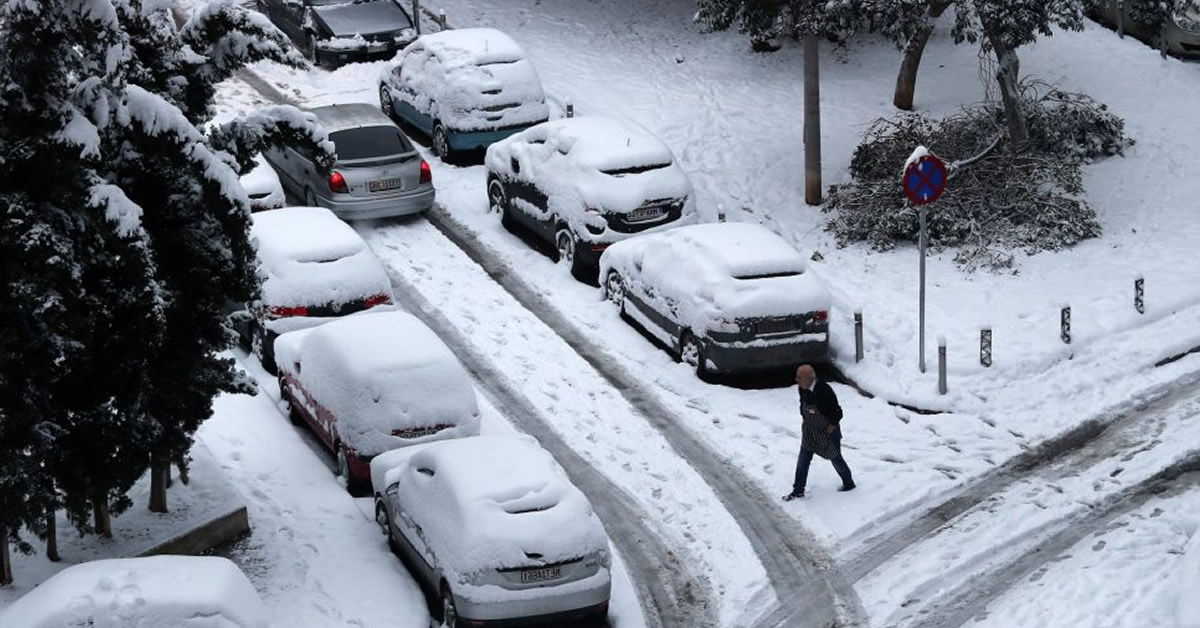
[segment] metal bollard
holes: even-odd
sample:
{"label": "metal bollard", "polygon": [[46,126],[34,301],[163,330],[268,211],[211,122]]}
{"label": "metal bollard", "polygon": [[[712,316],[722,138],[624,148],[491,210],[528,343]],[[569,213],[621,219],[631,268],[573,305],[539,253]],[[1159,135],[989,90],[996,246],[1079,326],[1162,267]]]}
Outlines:
{"label": "metal bollard", "polygon": [[446,14],[444,9],[439,9],[438,22],[441,31],[447,30],[447,21]]}
{"label": "metal bollard", "polygon": [[412,20],[416,35],[421,35],[421,23],[420,0],[412,0]]}
{"label": "metal bollard", "polygon": [[992,367],[992,331],[989,325],[981,329],[980,334],[980,362],[983,367]]}
{"label": "metal bollard", "polygon": [[939,336],[938,341],[938,389],[940,394],[946,394],[947,390],[947,357],[946,340],[945,336]]}
{"label": "metal bollard", "polygon": [[565,106],[565,114],[567,118],[573,118],[575,113],[574,110],[574,106],[572,102],[568,101]]}
{"label": "metal bollard", "polygon": [[1071,308],[1069,304],[1066,304],[1062,306],[1060,322],[1060,337],[1065,344],[1070,344],[1072,339],[1071,330]]}
{"label": "metal bollard", "polygon": [[1134,285],[1134,304],[1136,311],[1140,314],[1144,314],[1144,276],[1138,275],[1135,280]]}
{"label": "metal bollard", "polygon": [[855,344],[855,351],[856,363],[861,361],[864,357],[863,334],[863,317],[861,308],[857,308],[854,312]]}

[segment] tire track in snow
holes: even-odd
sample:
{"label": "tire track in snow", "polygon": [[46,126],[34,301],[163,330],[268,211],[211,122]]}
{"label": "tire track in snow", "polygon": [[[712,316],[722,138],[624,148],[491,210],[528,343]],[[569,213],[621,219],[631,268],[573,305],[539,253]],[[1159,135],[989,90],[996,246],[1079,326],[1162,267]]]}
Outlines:
{"label": "tire track in snow", "polygon": [[580,456],[554,430],[549,419],[458,329],[444,318],[413,284],[389,267],[388,271],[397,297],[407,310],[432,328],[454,351],[500,412],[521,430],[534,435],[566,470],[576,485],[587,495],[631,573],[648,628],[675,626],[701,627],[714,625],[695,583],[700,580],[690,575],[671,550],[655,532],[648,527],[642,511],[628,495]]}
{"label": "tire track in snow", "polygon": [[1191,388],[1200,382],[1200,370],[1193,370],[1170,382],[1154,387],[1138,398],[1125,403],[1109,412],[1083,422],[1070,431],[1030,449],[924,511],[892,519],[890,524],[881,521],[882,531],[876,526],[871,536],[861,540],[848,541],[842,564],[846,577],[852,582],[857,582],[920,540],[952,524],[969,511],[1035,473],[1044,471],[1055,465],[1064,465],[1062,471],[1083,469],[1123,444],[1127,429],[1137,432],[1146,414],[1161,413],[1195,394]]}
{"label": "tire track in snow", "polygon": [[648,390],[638,377],[608,355],[604,349],[571,323],[497,256],[493,255],[469,230],[455,222],[437,205],[426,214],[429,222],[481,267],[500,286],[560,337],[621,394],[670,444],[681,457],[689,463],[713,490],[727,510],[735,517],[766,570],[780,605],[757,624],[773,627],[865,625],[865,613],[853,589],[821,546],[789,517],[771,497],[764,494],[743,471],[705,446],[699,438],[682,425],[686,423]]}
{"label": "tire track in snow", "polygon": [[1129,488],[1100,506],[1063,521],[1051,529],[1037,535],[1024,544],[1024,551],[1010,560],[1005,561],[985,572],[976,575],[942,593],[930,603],[914,610],[918,616],[908,624],[888,624],[899,626],[907,625],[923,628],[959,628],[984,611],[992,601],[1046,564],[1056,560],[1089,535],[1099,531],[1115,519],[1141,508],[1151,499],[1192,489],[1200,485],[1200,450],[1195,450],[1186,458],[1166,468],[1147,480]]}

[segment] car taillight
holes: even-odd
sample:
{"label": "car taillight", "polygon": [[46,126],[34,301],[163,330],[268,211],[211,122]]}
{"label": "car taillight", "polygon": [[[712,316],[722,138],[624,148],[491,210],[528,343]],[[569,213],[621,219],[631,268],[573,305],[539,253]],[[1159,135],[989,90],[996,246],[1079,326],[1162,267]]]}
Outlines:
{"label": "car taillight", "polygon": [[389,295],[385,294],[378,294],[368,297],[365,301],[365,308],[371,308],[380,305],[390,303],[391,300]]}
{"label": "car taillight", "polygon": [[828,311],[815,311],[812,315],[812,322],[819,323],[826,322],[828,318]]}
{"label": "car taillight", "polygon": [[328,184],[331,191],[337,193],[346,193],[348,190],[345,180],[342,174],[336,171],[335,171],[328,177]]}
{"label": "car taillight", "polygon": [[432,177],[431,169],[428,163],[422,159],[420,167],[420,177],[419,182],[420,184],[431,183]]}
{"label": "car taillight", "polygon": [[272,306],[269,310],[270,315],[274,317],[281,318],[307,315],[307,306]]}

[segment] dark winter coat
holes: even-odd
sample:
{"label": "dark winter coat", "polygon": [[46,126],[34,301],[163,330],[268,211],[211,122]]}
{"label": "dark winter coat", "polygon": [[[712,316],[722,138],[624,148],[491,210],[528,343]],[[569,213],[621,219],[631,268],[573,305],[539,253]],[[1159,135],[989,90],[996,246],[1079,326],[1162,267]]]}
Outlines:
{"label": "dark winter coat", "polygon": [[[817,381],[812,391],[805,389],[799,389],[802,422],[802,450],[808,451],[826,459],[840,458],[840,446],[841,434],[839,424],[843,414],[835,393],[829,385],[822,381]],[[832,433],[826,428],[834,426]]]}

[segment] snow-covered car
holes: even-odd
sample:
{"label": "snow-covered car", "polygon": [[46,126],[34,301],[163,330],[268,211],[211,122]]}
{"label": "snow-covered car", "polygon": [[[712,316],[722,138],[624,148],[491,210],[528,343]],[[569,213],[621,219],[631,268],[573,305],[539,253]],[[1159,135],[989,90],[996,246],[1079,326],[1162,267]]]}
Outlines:
{"label": "snow-covered car", "polygon": [[286,201],[285,194],[277,174],[261,155],[255,157],[256,165],[250,172],[240,178],[240,183],[250,199],[251,211],[260,211],[283,207]]}
{"label": "snow-covered car", "polygon": [[832,297],[816,277],[806,270],[806,261],[788,242],[762,226],[746,223],[715,223],[686,226],[656,234],[642,235],[611,246],[599,260],[603,294],[617,305],[621,313],[667,346],[683,362],[695,368],[698,375],[764,370],[828,360],[828,316]]}
{"label": "snow-covered car", "polygon": [[305,205],[326,207],[343,219],[369,219],[413,214],[428,210],[436,199],[431,170],[396,124],[371,105],[358,103],[330,105],[311,109],[336,149],[337,159],[331,170],[324,170],[310,153],[298,146],[287,145],[270,148],[264,152],[266,159],[279,174],[283,183],[295,196],[305,199]]}
{"label": "snow-covered car", "polygon": [[254,352],[269,373],[276,374],[274,354],[275,341],[280,334],[319,325],[343,316],[375,308],[391,307],[393,299],[390,282],[381,263],[352,228],[326,209],[315,207],[288,207],[252,215],[251,238],[255,241],[262,285],[261,296],[257,301],[231,315],[231,323],[241,339],[243,347]]}
{"label": "snow-covered car", "polygon": [[393,550],[401,556],[428,592],[441,598],[444,626],[519,625],[545,621],[573,622],[585,619],[602,620],[606,617],[611,587],[609,543],[603,528],[584,494],[574,486],[552,456],[527,435],[493,435],[445,441],[401,449],[378,456],[370,465],[377,519]]}
{"label": "snow-covered car", "polygon": [[281,335],[275,345],[281,396],[294,423],[306,422],[336,457],[339,478],[353,494],[369,483],[371,458],[385,451],[425,442],[471,436],[479,433],[480,415],[473,386],[468,373],[437,335],[412,315],[399,310],[350,316],[318,327]]}
{"label": "snow-covered car", "polygon": [[333,66],[354,62],[389,59],[416,38],[412,17],[398,0],[256,0],[257,10],[266,15],[301,48],[307,52],[310,60],[315,66]]}
{"label": "snow-covered car", "polygon": [[454,153],[484,149],[492,143],[548,119],[549,111],[537,72],[520,47],[506,34],[491,28],[452,29],[421,36],[381,70],[379,81],[380,106],[390,116],[395,116],[429,136],[435,154],[445,160]]}
{"label": "snow-covered car", "polygon": [[1200,11],[1185,9],[1173,16],[1166,17],[1161,34],[1135,21],[1130,13],[1129,2],[1123,3],[1119,0],[1101,0],[1093,5],[1090,10],[1094,19],[1115,28],[1119,28],[1146,43],[1178,57],[1189,58],[1200,58]]}
{"label": "snow-covered car", "polygon": [[0,611],[0,626],[7,628],[73,628],[77,627],[144,628],[264,628],[268,626],[266,609],[255,588],[235,564],[226,558],[206,556],[153,556],[137,558],[97,560],[67,567]]}
{"label": "snow-covered car", "polygon": [[492,145],[486,153],[487,191],[491,210],[498,213],[505,227],[523,226],[556,247],[560,259],[569,263],[573,274],[581,279],[594,273],[600,256],[608,245],[639,233],[658,231],[696,221],[692,184],[668,147],[650,132],[632,122],[614,117],[594,116],[552,120]]}

